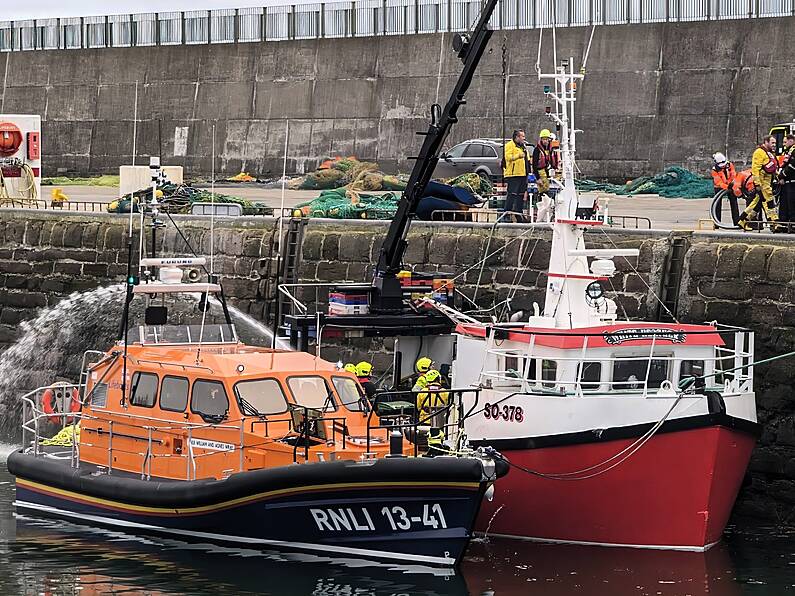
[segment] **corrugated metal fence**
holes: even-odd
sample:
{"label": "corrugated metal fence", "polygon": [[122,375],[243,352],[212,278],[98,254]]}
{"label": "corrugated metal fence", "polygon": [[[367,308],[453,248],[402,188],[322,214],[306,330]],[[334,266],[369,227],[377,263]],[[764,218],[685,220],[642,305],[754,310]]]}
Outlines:
{"label": "corrugated metal fence", "polygon": [[[248,42],[411,34],[468,30],[477,18],[481,0],[359,0],[354,2],[340,2],[229,9],[11,21],[0,21],[0,52],[46,49],[65,49]],[[759,18],[766,17],[795,16],[795,0],[502,0],[490,23],[497,29],[530,29],[555,25],[560,27],[621,24]]]}

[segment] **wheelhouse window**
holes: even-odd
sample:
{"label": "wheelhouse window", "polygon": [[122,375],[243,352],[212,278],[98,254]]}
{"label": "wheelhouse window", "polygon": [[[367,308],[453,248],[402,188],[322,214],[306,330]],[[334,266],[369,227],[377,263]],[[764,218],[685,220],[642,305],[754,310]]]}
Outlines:
{"label": "wheelhouse window", "polygon": [[680,374],[679,378],[682,379],[686,377],[698,377],[704,375],[705,368],[703,360],[683,360],[680,365]]}
{"label": "wheelhouse window", "polygon": [[352,379],[345,377],[335,377],[331,379],[344,407],[351,411],[361,412],[368,411],[368,403],[359,384]]}
{"label": "wheelhouse window", "polygon": [[331,391],[322,377],[318,376],[302,376],[288,378],[288,385],[294,400],[299,405],[304,407],[326,411],[336,410],[337,408]]}
{"label": "wheelhouse window", "polygon": [[242,413],[246,415],[266,415],[283,413],[287,411],[287,401],[280,383],[275,379],[258,379],[237,382],[234,387],[235,394]]}
{"label": "wheelhouse window", "polygon": [[504,386],[520,386],[526,371],[528,381],[533,381],[537,378],[536,371],[536,360],[531,358],[529,369],[526,368],[527,360],[524,356],[512,356],[506,355],[504,358],[504,365],[500,382]]}
{"label": "wheelhouse window", "polygon": [[207,418],[222,419],[227,415],[229,408],[229,400],[223,384],[218,381],[202,380],[198,380],[194,382],[191,395],[191,411]]}
{"label": "wheelhouse window", "polygon": [[189,388],[189,382],[187,378],[171,376],[167,376],[162,379],[160,395],[160,409],[168,411],[183,412],[187,408]]}
{"label": "wheelhouse window", "polygon": [[557,369],[557,362],[553,360],[542,360],[542,367],[541,374],[542,386],[550,388],[554,387],[556,383]]}
{"label": "wheelhouse window", "polygon": [[146,407],[153,407],[156,401],[158,384],[158,375],[151,373],[145,373],[137,372],[133,374],[130,392],[130,403],[135,406]]}
{"label": "wheelhouse window", "polygon": [[619,360],[614,362],[612,384],[612,390],[637,390],[643,388],[648,368],[648,388],[659,388],[664,380],[668,379],[669,360],[652,359],[649,366],[649,359],[639,359],[635,360]]}
{"label": "wheelhouse window", "polygon": [[578,370],[578,374],[580,378],[580,385],[583,391],[596,391],[599,389],[601,382],[601,373],[602,367],[601,362],[582,362],[577,365],[582,370]]}

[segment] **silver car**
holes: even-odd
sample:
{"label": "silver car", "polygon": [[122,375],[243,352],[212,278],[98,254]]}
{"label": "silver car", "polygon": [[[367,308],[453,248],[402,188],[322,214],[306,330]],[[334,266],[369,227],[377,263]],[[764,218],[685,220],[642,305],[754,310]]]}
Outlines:
{"label": "silver car", "polygon": [[[502,175],[501,161],[503,156],[503,143],[498,139],[471,139],[456,145],[449,150],[441,154],[433,175],[434,179],[451,178],[463,174],[473,172],[493,181],[499,179]],[[528,144],[528,156],[532,154],[533,146]]]}
{"label": "silver car", "polygon": [[493,180],[501,175],[500,163],[502,155],[502,147],[498,140],[484,139],[475,139],[463,142],[442,153],[434,172],[433,177],[437,179],[444,178],[451,178],[462,174],[474,172],[486,178]]}

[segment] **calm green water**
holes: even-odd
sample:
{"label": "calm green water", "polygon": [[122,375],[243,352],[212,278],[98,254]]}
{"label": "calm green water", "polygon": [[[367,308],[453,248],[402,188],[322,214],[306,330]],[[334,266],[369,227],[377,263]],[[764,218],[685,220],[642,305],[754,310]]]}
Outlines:
{"label": "calm green water", "polygon": [[520,594],[554,596],[577,594],[592,596],[652,595],[671,596],[722,596],[795,594],[795,533],[786,534],[762,527],[751,533],[733,531],[722,544],[703,554],[533,544],[506,540],[477,540],[470,548],[460,571],[435,574],[348,560],[227,548],[169,540],[146,538],[88,528],[63,522],[13,516],[14,479],[7,473],[4,455],[0,464],[0,594],[50,595],[71,594],[86,596],[97,594],[252,594],[336,596],[405,595],[506,595]]}

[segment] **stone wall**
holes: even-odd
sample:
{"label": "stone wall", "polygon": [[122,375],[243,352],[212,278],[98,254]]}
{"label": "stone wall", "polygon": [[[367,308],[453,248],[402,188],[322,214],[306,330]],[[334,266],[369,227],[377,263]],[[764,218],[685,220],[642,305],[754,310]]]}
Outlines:
{"label": "stone wall", "polygon": [[[42,114],[44,173],[112,173],[132,160],[136,83],[138,100],[137,152],[139,165],[154,153],[166,163],[185,166],[189,175],[211,172],[212,126],[216,126],[217,171],[235,174],[242,169],[261,176],[281,174],[287,119],[290,123],[289,170],[300,171],[331,155],[353,155],[379,161],[387,170],[410,168],[407,156],[416,155],[420,141],[414,131],[427,130],[429,106],[445,100],[462,66],[451,50],[450,35],[432,34],[367,38],[182,46],[16,52],[0,55],[0,113]],[[699,171],[709,167],[710,154],[720,149],[739,162],[747,159],[756,138],[755,106],[763,133],[773,123],[793,119],[795,100],[790,88],[794,70],[786,51],[795,19],[784,17],[720,22],[610,26],[597,28],[577,106],[576,126],[585,132],[578,142],[579,165],[587,176],[620,178],[658,172],[667,164],[682,164]],[[526,127],[531,138],[550,122],[544,117],[545,100],[534,70],[538,31],[505,31],[509,55],[505,130]],[[495,33],[478,71],[449,142],[475,137],[499,137],[502,133],[501,31]],[[574,27],[557,31],[560,54],[582,60],[591,29]],[[551,44],[545,37],[544,64],[551,67]],[[177,130],[187,133],[187,144],[175,142]]]}
{"label": "stone wall", "polygon": [[[587,241],[591,247],[639,247],[639,258],[616,259],[618,272],[606,290],[618,292],[619,313],[634,318],[655,318],[662,271],[674,236],[684,236],[688,242],[677,316],[683,323],[710,320],[751,327],[756,333],[756,354],[759,359],[795,350],[795,250],[785,237],[765,235],[607,230],[589,233]],[[126,270],[127,218],[108,214],[88,216],[25,211],[3,211],[0,215],[0,344],[6,348],[19,334],[19,322],[33,317],[41,309],[56,303],[69,294],[123,281]],[[512,309],[531,309],[533,301],[542,301],[551,233],[542,227],[467,225],[416,224],[411,230],[406,261],[421,270],[452,272],[459,276],[458,287],[486,310],[512,296]],[[789,359],[755,367],[759,419],[764,427],[736,512],[795,527],[795,367]],[[275,228],[273,220],[261,217],[216,220],[216,270],[224,276],[224,287],[231,303],[256,319],[264,318],[274,283],[262,277],[272,259],[270,247]],[[302,249],[301,282],[369,281],[386,227],[384,222],[347,222],[311,220],[306,228]],[[387,367],[389,343],[354,340],[325,348],[323,356],[333,361],[372,357],[378,370]],[[200,255],[210,253],[210,234],[207,219],[180,217],[184,235]],[[186,254],[183,241],[172,231],[160,236],[159,248],[167,254]],[[303,302],[323,305],[325,293],[310,286],[297,295]],[[482,271],[477,263],[487,255]]]}

